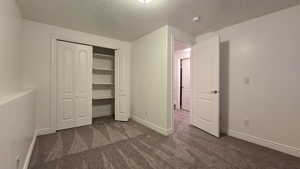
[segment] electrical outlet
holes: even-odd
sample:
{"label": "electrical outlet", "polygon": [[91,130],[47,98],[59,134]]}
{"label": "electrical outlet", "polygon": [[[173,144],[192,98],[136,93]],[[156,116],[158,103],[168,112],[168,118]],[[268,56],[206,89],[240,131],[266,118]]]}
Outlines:
{"label": "electrical outlet", "polygon": [[148,112],[145,112],[145,116],[148,117]]}
{"label": "electrical outlet", "polygon": [[244,84],[249,85],[250,83],[250,77],[245,77],[244,80]]}
{"label": "electrical outlet", "polygon": [[19,153],[16,157],[16,169],[20,169],[21,157],[21,155]]}
{"label": "electrical outlet", "polygon": [[244,120],[244,125],[245,127],[249,127],[250,124],[250,120],[246,119],[248,120]]}

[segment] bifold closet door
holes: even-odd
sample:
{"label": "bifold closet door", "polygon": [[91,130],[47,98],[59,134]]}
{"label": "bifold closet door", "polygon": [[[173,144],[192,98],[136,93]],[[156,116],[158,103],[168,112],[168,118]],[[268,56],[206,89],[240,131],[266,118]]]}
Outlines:
{"label": "bifold closet door", "polygon": [[92,122],[92,55],[93,49],[91,46],[81,45],[77,45],[76,52],[77,53],[75,59],[76,57],[75,65],[76,77],[75,75],[76,83],[75,91],[76,93],[76,114],[77,118],[76,120],[77,126],[81,126],[91,124]]}
{"label": "bifold closet door", "polygon": [[118,121],[128,121],[129,117],[129,112],[128,93],[126,92],[125,85],[127,79],[125,73],[126,61],[121,55],[121,54],[120,50],[116,50],[115,53],[115,120]]}
{"label": "bifold closet door", "polygon": [[56,48],[57,68],[57,130],[75,127],[84,125],[91,124],[92,118],[92,102],[91,98],[92,92],[91,86],[92,66],[92,47],[88,46],[58,41],[57,42]]}

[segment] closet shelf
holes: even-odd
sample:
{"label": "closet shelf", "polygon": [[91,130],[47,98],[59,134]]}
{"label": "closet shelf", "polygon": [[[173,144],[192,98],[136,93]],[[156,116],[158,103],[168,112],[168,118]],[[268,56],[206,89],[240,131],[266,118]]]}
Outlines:
{"label": "closet shelf", "polygon": [[114,99],[114,97],[112,96],[108,96],[104,97],[94,97],[91,99],[96,100],[103,100]]}
{"label": "closet shelf", "polygon": [[107,84],[103,83],[93,83],[93,86],[96,87],[114,87],[114,84],[105,83]]}
{"label": "closet shelf", "polygon": [[115,84],[111,83],[101,83],[93,82],[93,85],[104,85],[113,86]]}
{"label": "closet shelf", "polygon": [[112,73],[115,71],[112,69],[107,69],[103,68],[105,69],[101,68],[98,68],[94,67],[93,70],[94,73],[99,73],[97,72],[102,73],[100,72],[107,73]]}
{"label": "closet shelf", "polygon": [[112,55],[108,55],[96,53],[95,53],[92,55],[96,58],[109,59],[114,59],[114,56]]}

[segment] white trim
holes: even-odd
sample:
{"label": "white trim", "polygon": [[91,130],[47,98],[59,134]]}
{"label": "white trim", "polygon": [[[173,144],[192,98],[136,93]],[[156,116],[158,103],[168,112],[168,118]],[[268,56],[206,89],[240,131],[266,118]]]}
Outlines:
{"label": "white trim", "polygon": [[44,135],[54,133],[57,131],[54,131],[50,128],[44,128],[42,129],[37,129],[36,133],[37,131],[37,136],[42,135]]}
{"label": "white trim", "polygon": [[173,129],[165,129],[151,122],[145,120],[137,116],[133,115],[131,117],[132,120],[145,126],[161,134],[167,136],[173,133]]}
{"label": "white trim", "polygon": [[[57,64],[56,63],[56,42],[58,38],[59,37],[53,36],[51,36],[51,55],[50,72],[50,118],[50,129],[52,133],[55,133],[57,124],[56,123],[56,92],[57,94],[56,87],[56,78],[57,80],[56,73],[57,69],[56,68]],[[45,129],[40,129],[43,130]]]}
{"label": "white trim", "polygon": [[[168,58],[170,59],[168,65],[170,65],[168,70],[170,78],[170,84],[167,86],[167,91],[168,90],[170,90],[170,102],[169,104],[171,105],[167,105],[168,107],[170,106],[170,109],[167,109],[167,112],[170,113],[170,117],[167,114],[167,118],[169,118],[171,118],[166,120],[169,121],[170,121],[170,126],[171,124],[170,132],[171,130],[173,134],[174,128],[174,110],[175,112],[173,105],[173,94],[174,96],[173,89],[173,72],[174,74],[173,70],[174,48],[175,37],[175,33],[174,32],[169,30],[169,38],[171,39],[168,39]],[[168,135],[172,133],[165,133]],[[170,88],[168,88],[169,87],[170,85]]]}
{"label": "white trim", "polygon": [[28,150],[25,160],[23,167],[23,169],[28,169],[29,164],[30,162],[31,156],[33,151],[37,136],[37,131],[35,131],[34,134],[33,138]]}
{"label": "white trim", "polygon": [[11,94],[7,96],[3,97],[0,98],[0,107],[12,101],[16,100],[16,99],[24,96],[35,91],[37,89],[33,88],[32,89],[28,89],[18,92]]}
{"label": "white trim", "polygon": [[172,128],[165,130],[165,135],[168,136],[174,133],[174,129]]}
{"label": "white trim", "polygon": [[224,129],[221,131],[227,131],[226,133],[230,136],[237,138],[253,143],[266,147],[272,149],[285,153],[298,157],[300,157],[300,148],[294,147],[287,145],[279,143],[266,139],[262,138],[247,134],[247,133],[240,132],[233,130],[229,129],[229,130]]}

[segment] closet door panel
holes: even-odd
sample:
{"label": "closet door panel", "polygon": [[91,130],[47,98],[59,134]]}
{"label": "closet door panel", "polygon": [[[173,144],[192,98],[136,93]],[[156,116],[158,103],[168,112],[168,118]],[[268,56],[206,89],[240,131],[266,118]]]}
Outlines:
{"label": "closet door panel", "polygon": [[122,55],[121,50],[116,50],[115,53],[115,84],[116,82],[115,89],[115,120],[120,121],[128,121],[129,116],[129,112],[128,107],[129,107],[128,100],[128,94],[126,88],[126,79],[127,81],[126,72],[126,58],[123,56]]}
{"label": "closet door panel", "polygon": [[73,99],[63,99],[63,102],[61,106],[62,106],[63,119],[64,121],[69,120],[71,120],[75,118],[73,115],[73,110],[74,112],[73,105]]}
{"label": "closet door panel", "polygon": [[61,42],[57,42],[57,62],[58,60],[57,69],[57,98],[57,129],[64,129],[74,127],[76,126],[75,102],[75,94],[74,96],[75,87],[74,82],[75,84],[74,77],[74,56],[76,52],[76,47],[75,47],[71,44]]}
{"label": "closet door panel", "polygon": [[87,125],[92,123],[92,81],[91,83],[92,75],[92,47],[90,46],[81,45],[77,45],[76,66],[77,70],[76,75],[76,81],[77,79],[76,86],[76,102],[77,126]]}
{"label": "closet door panel", "polygon": [[85,99],[79,99],[78,102],[80,104],[76,104],[78,105],[77,111],[78,109],[78,114],[79,118],[83,118],[87,116],[88,116],[88,112],[87,110],[91,109],[89,108],[90,104],[88,99],[84,98]]}
{"label": "closet door panel", "polygon": [[89,93],[90,86],[89,83],[90,77],[89,79],[89,74],[91,74],[89,60],[90,59],[89,52],[87,50],[79,49],[78,54],[78,74],[78,89],[80,93],[85,94]]}
{"label": "closet door panel", "polygon": [[120,51],[119,55],[119,75],[120,91],[119,95],[120,107],[120,112],[125,120],[129,118],[129,92],[127,86],[128,88],[128,81],[129,81],[127,73],[128,62],[128,58],[126,58],[121,52],[123,51]]}

